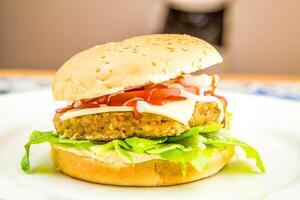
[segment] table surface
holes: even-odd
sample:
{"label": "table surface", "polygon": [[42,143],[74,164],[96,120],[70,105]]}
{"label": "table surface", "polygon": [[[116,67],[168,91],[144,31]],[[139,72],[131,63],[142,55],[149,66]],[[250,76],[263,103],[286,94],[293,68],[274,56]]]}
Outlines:
{"label": "table surface", "polygon": [[[219,90],[251,94],[269,96],[286,99],[300,101],[300,75],[269,75],[247,74],[225,74],[219,74],[221,81],[218,87]],[[4,94],[27,91],[44,88],[49,88],[51,84],[51,80],[55,73],[55,70],[31,70],[9,69],[0,69],[0,94]]]}

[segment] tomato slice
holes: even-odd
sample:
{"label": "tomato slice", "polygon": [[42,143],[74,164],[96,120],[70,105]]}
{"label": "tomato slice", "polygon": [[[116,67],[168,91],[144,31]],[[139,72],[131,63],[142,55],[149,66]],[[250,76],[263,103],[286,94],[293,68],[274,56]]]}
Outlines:
{"label": "tomato slice", "polygon": [[144,90],[144,86],[139,86],[141,87],[138,87],[126,90],[126,92],[131,91],[137,91]]}
{"label": "tomato slice", "polygon": [[186,86],[188,87],[184,87],[187,91],[196,95],[199,95],[199,88],[195,86]]}
{"label": "tomato slice", "polygon": [[96,103],[97,102],[97,98],[93,98],[91,99],[84,99],[80,100],[80,104],[82,105],[83,104]]}
{"label": "tomato slice", "polygon": [[154,99],[152,100],[151,101],[151,105],[161,105],[165,104],[165,100],[167,99]]}
{"label": "tomato slice", "polygon": [[108,95],[107,95],[97,98],[97,103],[100,104],[107,104],[108,99]]}
{"label": "tomato slice", "polygon": [[108,104],[108,105],[113,106],[120,106],[122,105],[129,100],[136,97],[141,98],[143,98],[145,93],[145,91],[141,91],[143,90],[139,91],[129,91],[122,93],[117,94],[110,97]]}
{"label": "tomato slice", "polygon": [[159,89],[153,90],[149,97],[150,104],[153,100],[158,99],[166,99],[171,96],[179,96],[180,94],[180,89],[178,88],[162,88],[164,89]]}
{"label": "tomato slice", "polygon": [[89,103],[85,104],[80,105],[79,109],[80,107],[80,109],[93,108],[100,107],[95,103]]}
{"label": "tomato slice", "polygon": [[154,91],[158,89],[161,89],[166,88],[168,87],[162,84],[151,84],[147,86],[145,86],[145,90],[144,99],[145,101],[149,101],[151,96],[153,92]]}
{"label": "tomato slice", "polygon": [[161,105],[165,104],[169,102],[175,101],[179,101],[186,100],[186,97],[178,96],[171,96],[166,99],[153,99],[151,102],[152,105]]}
{"label": "tomato slice", "polygon": [[[185,100],[186,98],[180,96],[180,88],[169,88],[165,85],[161,84],[149,84],[149,85],[137,88],[132,89],[119,94],[102,96],[97,98],[80,100],[81,104],[79,107],[80,109],[93,108],[99,107],[99,104],[105,104],[109,106],[121,106],[125,104],[129,106],[134,106],[134,116],[137,118],[141,116],[137,109],[137,101],[145,101],[150,104],[157,105],[161,105],[171,101],[176,101]],[[199,94],[199,89],[194,86],[190,86],[185,89],[195,94]],[[74,105],[63,108],[57,109],[56,112],[59,113],[63,113],[69,110],[74,108]],[[182,77],[179,77],[178,80],[182,80]]]}
{"label": "tomato slice", "polygon": [[56,113],[59,114],[65,113],[66,112],[74,108],[73,107],[72,105],[62,108],[60,108],[56,109]]}
{"label": "tomato slice", "polygon": [[179,76],[171,80],[175,83],[180,83],[180,82],[183,78],[183,76]]}
{"label": "tomato slice", "polygon": [[168,101],[180,101],[185,100],[188,98],[181,96],[171,96],[166,99]]}
{"label": "tomato slice", "polygon": [[151,84],[144,86],[144,90],[145,88],[146,90],[149,89],[155,89],[153,88],[158,89],[167,88],[167,86],[163,84]]}

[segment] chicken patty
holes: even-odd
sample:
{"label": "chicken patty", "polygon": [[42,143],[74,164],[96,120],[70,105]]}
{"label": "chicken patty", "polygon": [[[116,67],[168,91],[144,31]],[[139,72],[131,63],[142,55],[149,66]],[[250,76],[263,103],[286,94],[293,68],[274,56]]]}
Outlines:
{"label": "chicken patty", "polygon": [[221,111],[218,107],[217,103],[213,102],[205,103],[198,102],[195,107],[192,118],[189,121],[189,127],[179,122],[164,116],[148,113],[142,113],[140,118],[135,118],[132,112],[111,112],[87,115],[72,118],[62,121],[57,113],[54,117],[54,123],[56,130],[61,138],[68,138],[77,140],[84,139],[96,141],[108,141],[116,139],[123,139],[134,136],[146,138],[157,138],[167,136],[176,136],[187,130],[191,127],[198,125],[203,125],[218,121],[219,116]]}

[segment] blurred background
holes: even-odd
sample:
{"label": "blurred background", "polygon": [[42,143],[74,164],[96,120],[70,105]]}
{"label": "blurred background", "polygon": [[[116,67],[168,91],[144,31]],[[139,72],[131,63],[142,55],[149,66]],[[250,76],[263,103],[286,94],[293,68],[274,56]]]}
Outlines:
{"label": "blurred background", "polygon": [[203,72],[221,74],[222,81],[219,86],[221,90],[271,96],[300,101],[300,0],[142,0],[85,0],[0,0],[0,94],[45,88],[49,89],[54,73],[63,63],[76,53],[98,44],[125,39],[132,36],[157,33],[185,33],[204,39],[216,46],[224,57],[224,63],[210,68]]}
{"label": "blurred background", "polygon": [[49,69],[57,69],[74,54],[92,46],[110,41],[116,41],[137,35],[156,33],[184,33],[200,37],[214,44],[220,49],[225,61],[222,67],[210,69],[217,72],[236,73],[273,74],[300,74],[300,0],[164,0],[91,0],[87,1],[79,0],[28,0],[24,1],[16,0],[0,0],[0,68]]}

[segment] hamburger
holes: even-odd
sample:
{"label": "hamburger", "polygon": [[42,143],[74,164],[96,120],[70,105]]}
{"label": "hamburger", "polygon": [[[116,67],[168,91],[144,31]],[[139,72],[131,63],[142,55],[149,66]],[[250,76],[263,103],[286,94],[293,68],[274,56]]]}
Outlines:
{"label": "hamburger", "polygon": [[47,132],[33,131],[25,148],[26,152],[20,164],[24,172],[30,173],[29,151],[31,145],[46,142],[50,143],[53,162],[57,170],[72,177],[95,183],[128,186],[162,186],[179,184],[198,180],[215,174],[223,168],[230,160],[234,156],[236,147],[242,148],[249,159],[255,159],[257,171],[265,172],[260,155],[252,146],[230,136],[229,132],[230,122],[230,115],[227,110],[227,102],[225,97],[216,94],[215,90],[219,80],[217,75],[200,74],[196,75],[192,73],[222,62],[222,58],[215,48],[208,43],[198,38],[186,35],[174,34],[155,34],[135,37],[115,43],[113,42],[93,47],[77,54],[65,63],[56,73],[52,86],[53,95],[55,100],[65,102],[65,106],[57,109],[53,119],[55,130]]}

